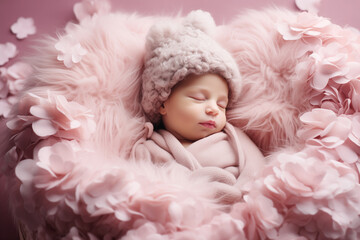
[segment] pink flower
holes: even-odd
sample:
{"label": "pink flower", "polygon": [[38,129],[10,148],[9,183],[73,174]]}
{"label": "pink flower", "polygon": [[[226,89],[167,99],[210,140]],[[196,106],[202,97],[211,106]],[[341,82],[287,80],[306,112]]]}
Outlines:
{"label": "pink flower", "polygon": [[288,22],[278,23],[277,28],[278,32],[282,35],[284,40],[297,40],[302,39],[306,42],[310,44],[319,44],[321,41],[322,34],[327,31],[326,27],[330,26],[331,22],[327,19],[305,12],[301,12],[297,17],[295,22],[286,23]]}
{"label": "pink flower", "polygon": [[360,149],[360,118],[359,114],[349,115],[343,115],[337,116],[333,111],[324,109],[313,109],[312,112],[305,113],[300,117],[301,121],[305,123],[304,129],[299,130],[299,136],[306,141],[309,146],[314,146],[322,151],[326,151],[338,157],[334,160],[341,160],[352,165],[359,160],[358,154]]}
{"label": "pink flower", "polygon": [[12,106],[5,100],[4,99],[0,99],[0,117],[2,116],[6,118],[9,116],[11,109]]}
{"label": "pink flower", "polygon": [[[63,232],[68,228],[67,224],[71,221],[75,221],[75,216],[80,212],[78,194],[82,185],[81,181],[87,179],[83,177],[87,167],[92,158],[93,153],[83,149],[76,141],[59,141],[51,138],[39,143],[34,150],[34,158],[20,161],[15,168],[16,177],[20,180],[21,184],[20,191],[26,212],[31,213],[37,212],[44,218],[51,216],[51,219],[58,224],[58,231]],[[22,215],[27,213],[18,213]]]}
{"label": "pink flower", "polygon": [[345,163],[338,162],[329,153],[325,161],[316,157],[315,149],[311,148],[306,148],[302,151],[297,153],[282,153],[278,155],[271,166],[268,166],[267,173],[263,180],[258,180],[264,184],[262,191],[268,198],[274,200],[274,206],[278,207],[278,212],[282,212],[285,218],[285,222],[290,222],[298,226],[304,236],[312,232],[317,232],[326,237],[332,239],[344,239],[347,230],[356,229],[360,226],[359,216],[360,212],[360,187],[358,174],[349,166]]}
{"label": "pink flower", "polygon": [[0,68],[0,99],[4,99],[8,96],[9,92],[9,88],[7,83],[6,72],[6,68]]}
{"label": "pink flower", "polygon": [[295,226],[297,225],[291,223],[285,222],[281,227],[278,232],[278,236],[274,239],[279,240],[290,240],[288,239],[295,240],[306,240],[310,239],[306,237],[300,235],[299,226]]}
{"label": "pink flower", "polygon": [[12,107],[17,103],[18,99],[16,97],[12,96],[8,96],[8,97],[4,99],[0,99],[0,116],[3,116],[5,118],[9,118],[11,113]]}
{"label": "pink flower", "polygon": [[338,118],[334,112],[326,109],[314,109],[310,112],[305,113],[299,118],[305,125],[303,129],[299,130],[299,135],[302,139],[306,140],[308,144],[317,146],[321,146],[327,148],[335,148],[343,144],[348,137],[351,129],[351,120],[345,117],[339,116]]}
{"label": "pink flower", "polygon": [[349,85],[347,94],[351,100],[351,105],[356,112],[360,112],[360,81],[356,81],[355,79],[355,81],[351,81]]}
{"label": "pink flower", "polygon": [[[141,232],[151,230],[155,235],[159,234],[164,235],[176,231],[180,231],[199,226],[210,221],[212,215],[218,211],[213,209],[209,209],[210,204],[205,202],[200,203],[203,198],[193,197],[187,190],[168,182],[160,181],[155,178],[150,178],[143,174],[137,174],[137,169],[123,161],[119,167],[114,166],[110,168],[96,169],[89,183],[81,196],[81,201],[87,206],[86,211],[92,219],[97,218],[105,219],[118,224],[110,225],[104,225],[100,221],[98,228],[107,227],[109,231],[116,231],[120,224],[122,231],[138,228],[138,230],[131,230],[129,236],[136,237],[142,236]],[[152,227],[143,229],[142,225]],[[153,171],[147,167],[146,169],[151,172]],[[149,188],[149,184],[154,187]]]}
{"label": "pink flower", "polygon": [[9,90],[10,94],[15,95],[22,91],[25,84],[28,78],[32,73],[33,71],[32,67],[28,64],[23,62],[17,62],[6,69],[0,69],[1,76],[7,83]]}
{"label": "pink flower", "polygon": [[78,21],[82,21],[84,19],[92,16],[95,14],[104,14],[110,12],[111,6],[108,0],[84,0],[81,2],[75,3],[73,10],[76,17]]}
{"label": "pink flower", "polygon": [[114,216],[114,221],[127,222],[140,215],[141,214],[131,210],[129,206],[130,205],[129,201],[139,191],[140,187],[139,183],[134,178],[133,173],[127,173],[120,169],[116,168],[107,171],[103,171],[97,174],[97,177],[93,178],[91,183],[89,183],[84,192],[82,198],[87,207],[86,211],[93,217],[109,215]]}
{"label": "pink flower", "polygon": [[34,133],[41,138],[46,138],[53,135],[61,138],[72,139],[87,139],[95,130],[95,123],[93,119],[93,116],[88,109],[75,102],[68,102],[64,96],[60,95],[55,95],[49,92],[48,93],[48,98],[46,99],[30,93],[21,99],[19,103],[19,108],[18,115],[8,122],[7,125],[12,130],[20,131],[26,127],[31,126]]}
{"label": "pink flower", "polygon": [[2,167],[2,172],[6,174],[12,172],[12,171],[20,160],[22,156],[17,153],[16,148],[14,145],[8,152],[6,152],[3,158]]}
{"label": "pink flower", "polygon": [[324,89],[330,80],[338,84],[343,84],[347,83],[351,80],[360,76],[360,63],[354,62],[349,62],[349,53],[347,48],[345,48],[340,44],[336,42],[333,42],[321,48],[316,52],[314,52],[310,57],[314,58],[316,66],[311,85],[314,89],[320,90]]}
{"label": "pink flower", "polygon": [[[60,201],[62,193],[61,191],[52,191],[60,186],[64,190],[75,189],[80,181],[81,175],[82,175],[80,170],[81,166],[80,161],[85,161],[86,159],[83,154],[82,149],[76,141],[63,141],[57,142],[52,139],[41,143],[34,149],[34,159],[21,161],[16,168],[16,176],[25,183],[27,180],[31,180],[32,187],[48,191],[46,197],[50,202],[55,202]],[[34,169],[34,172],[30,171],[32,175],[29,177],[26,169]]]}
{"label": "pink flower", "polygon": [[[84,236],[88,236],[87,237],[86,239],[95,240],[100,240],[96,236],[88,232],[87,233],[86,235],[81,232],[79,232],[78,228],[74,227],[71,227],[71,228],[67,235],[66,236],[61,238],[61,240],[79,240],[84,239]],[[39,236],[43,237],[42,235]]]}
{"label": "pink flower", "polygon": [[206,209],[204,205],[199,204],[199,199],[191,198],[189,193],[185,190],[177,189],[174,185],[172,187],[165,183],[157,183],[155,188],[144,188],[145,182],[141,184],[142,188],[142,195],[135,197],[131,208],[142,214],[145,219],[166,225],[166,229],[173,231],[176,229],[185,229],[189,227],[199,226],[206,221],[213,212]]}
{"label": "pink flower", "polygon": [[327,85],[322,91],[322,93],[316,92],[318,91],[313,91],[312,96],[309,97],[312,105],[323,109],[327,109],[333,111],[334,113],[341,114],[350,114],[354,113],[354,109],[352,106],[352,102],[347,91],[348,87],[342,86],[338,88],[331,86]]}
{"label": "pink flower", "polygon": [[4,44],[0,44],[0,66],[1,66],[8,62],[10,58],[12,58],[16,56],[18,52],[16,46],[12,43],[8,42]]}
{"label": "pink flower", "polygon": [[247,239],[244,232],[244,223],[242,220],[233,218],[233,217],[226,213],[221,213],[213,218],[210,222],[197,227],[195,226],[190,226],[184,229],[179,229],[175,231],[169,231],[161,224],[151,222],[137,221],[134,225],[139,227],[131,229],[122,239],[126,240],[159,239],[179,240],[190,239],[216,240],[221,239]]}
{"label": "pink flower", "polygon": [[127,232],[125,236],[120,239],[125,240],[170,240],[170,238],[159,233],[158,227],[161,227],[153,223],[148,222],[135,229],[133,229]]}
{"label": "pink flower", "polygon": [[17,101],[17,97],[13,96],[22,91],[26,81],[29,76],[32,72],[32,68],[27,64],[21,62],[17,62],[8,68],[0,68],[0,116],[4,116],[5,118],[9,117],[10,112],[12,107]]}
{"label": "pink flower", "polygon": [[[64,141],[54,143],[56,144],[49,146],[44,146],[38,149],[34,154],[35,160],[38,160],[37,166],[49,172],[49,176],[64,176],[73,171],[77,160],[75,156],[75,152],[77,152],[80,148],[75,141],[70,142]],[[37,187],[42,188],[46,187],[48,190],[50,186],[55,186],[59,183],[54,184],[50,184],[50,181],[45,181],[42,183],[37,185]]]}
{"label": "pink flower", "polygon": [[23,39],[27,37],[29,35],[35,34],[36,32],[36,28],[34,24],[34,20],[31,18],[25,18],[21,17],[17,20],[18,21],[11,26],[11,31],[15,34],[18,39]]}
{"label": "pink flower", "polygon": [[360,146],[360,115],[358,114],[356,114],[351,117],[352,121],[352,130],[349,136],[349,137],[356,145]]}
{"label": "pink flower", "polygon": [[[264,195],[257,188],[257,191],[252,191],[251,193],[244,195],[244,202],[236,203],[231,210],[230,214],[233,218],[237,219],[241,219],[244,223],[244,231],[247,235],[247,239],[263,239],[265,235],[269,239],[273,239],[277,234],[276,230],[283,222],[283,217],[275,206],[273,200],[269,198]],[[258,187],[255,183],[253,186],[254,188]]]}
{"label": "pink flower", "polygon": [[319,9],[319,7],[321,0],[295,0],[296,5],[300,10],[307,11],[311,13],[317,13]]}
{"label": "pink flower", "polygon": [[324,36],[324,37],[328,37],[328,43],[335,42],[337,42],[343,46],[349,49],[348,51],[350,55],[354,56],[359,59],[358,51],[359,53],[360,47],[359,43],[360,37],[360,31],[357,29],[349,26],[345,27],[341,27],[337,25],[334,24],[333,23],[329,29],[328,36]]}
{"label": "pink flower", "polygon": [[251,239],[246,237],[245,229],[244,228],[246,224],[243,219],[239,219],[234,217],[227,213],[220,213],[211,219],[211,221],[196,228],[191,227],[185,228],[189,230],[175,232],[174,234],[170,235],[170,239],[178,240],[185,239],[201,239],[205,240],[232,239]]}
{"label": "pink flower", "polygon": [[[338,114],[347,114],[349,115],[360,111],[360,82],[358,79],[354,79],[345,84],[338,84],[333,82],[329,84],[323,89],[319,92],[314,90],[310,96],[310,102],[313,106],[331,110]],[[348,74],[344,77],[347,78]]]}
{"label": "pink flower", "polygon": [[82,57],[86,55],[87,54],[87,50],[83,48],[79,42],[74,38],[70,35],[66,35],[68,36],[63,37],[55,44],[55,48],[60,52],[57,57],[58,61],[63,61],[65,66],[69,68],[71,68],[72,67],[74,63],[78,63],[81,61]]}
{"label": "pink flower", "polygon": [[[239,219],[234,217],[230,214],[226,213],[223,213],[216,216],[212,219],[210,223],[200,227],[198,232],[198,236],[204,236],[204,239],[214,240],[221,239],[233,239],[231,238],[240,239],[246,239],[245,236],[246,236],[245,229],[246,223],[243,219]],[[194,239],[196,238],[191,238]]]}
{"label": "pink flower", "polygon": [[[285,155],[278,156],[281,163],[280,167],[274,168],[274,172],[277,178],[281,179],[286,185],[286,190],[290,193],[303,197],[311,197],[316,199],[327,198],[347,191],[355,187],[357,178],[350,168],[335,161],[330,160],[327,162],[320,161],[303,153],[297,153],[293,156]],[[309,202],[300,202],[297,206],[303,212],[310,214],[315,213],[315,209],[309,208],[310,205],[304,205]],[[317,165],[316,169],[313,167]],[[306,208],[301,208],[306,206]]]}

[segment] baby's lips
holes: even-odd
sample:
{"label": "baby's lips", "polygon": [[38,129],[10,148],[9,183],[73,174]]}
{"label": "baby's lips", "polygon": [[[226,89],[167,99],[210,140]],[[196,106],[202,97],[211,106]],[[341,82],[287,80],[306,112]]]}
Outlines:
{"label": "baby's lips", "polygon": [[216,128],[216,123],[213,121],[206,121],[204,122],[200,122],[201,125],[208,128]]}

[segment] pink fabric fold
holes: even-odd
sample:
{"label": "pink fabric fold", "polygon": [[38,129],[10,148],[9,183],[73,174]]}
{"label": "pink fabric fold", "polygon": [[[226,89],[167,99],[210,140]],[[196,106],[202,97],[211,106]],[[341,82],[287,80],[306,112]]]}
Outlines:
{"label": "pink fabric fold", "polygon": [[[156,164],[165,164],[174,161],[192,171],[195,171],[203,168],[214,167],[222,169],[233,175],[238,182],[244,183],[252,178],[258,170],[261,170],[265,162],[262,154],[249,137],[238,128],[236,128],[229,123],[227,123],[223,131],[214,134],[194,142],[185,148],[176,137],[166,130],[162,129],[151,133],[140,149],[148,152],[147,156],[150,156],[152,162]],[[215,176],[209,176],[212,179],[223,179],[224,177],[214,175],[221,174],[222,171],[207,171],[207,173]],[[249,172],[242,174],[245,168],[249,168]],[[144,156],[143,152],[140,156]]]}
{"label": "pink fabric fold", "polygon": [[[239,165],[245,165],[239,163],[244,161],[241,146],[237,145],[238,143],[234,141],[235,137],[229,137],[232,135],[236,135],[234,128],[228,123],[224,130],[224,131],[216,133],[194,142],[187,147],[184,147],[176,137],[166,130],[162,129],[152,134],[150,138],[145,143],[145,145],[151,154],[152,160],[155,163],[171,161],[175,161],[179,164],[184,166],[193,171],[204,167],[213,166],[225,169],[228,168],[236,168],[236,171],[232,170],[232,174],[234,171],[237,178],[241,170]],[[168,156],[165,160],[160,156]]]}

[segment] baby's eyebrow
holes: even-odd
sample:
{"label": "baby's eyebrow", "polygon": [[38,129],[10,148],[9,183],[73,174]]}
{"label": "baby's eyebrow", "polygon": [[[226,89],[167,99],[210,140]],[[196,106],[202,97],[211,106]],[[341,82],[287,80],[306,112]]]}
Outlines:
{"label": "baby's eyebrow", "polygon": [[192,93],[208,93],[209,91],[207,89],[198,87],[196,88],[191,89],[187,92]]}
{"label": "baby's eyebrow", "polygon": [[224,100],[228,101],[229,99],[228,93],[227,95],[220,95],[219,99],[220,98],[221,100],[225,99]]}
{"label": "baby's eyebrow", "polygon": [[[204,87],[199,86],[189,90],[189,93],[192,94],[200,92],[200,93],[207,94],[211,93],[211,90],[210,90],[205,87]],[[223,99],[225,99],[227,102],[229,98],[229,94],[228,92],[225,94],[221,94],[219,98],[222,100]]]}

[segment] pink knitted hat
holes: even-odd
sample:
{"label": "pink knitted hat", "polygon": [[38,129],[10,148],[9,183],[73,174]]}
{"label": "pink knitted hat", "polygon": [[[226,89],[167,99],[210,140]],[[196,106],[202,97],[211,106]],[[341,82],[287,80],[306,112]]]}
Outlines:
{"label": "pink knitted hat", "polygon": [[159,23],[152,26],[148,33],[146,45],[147,51],[145,58],[145,65],[142,77],[142,99],[141,103],[145,113],[151,122],[158,123],[160,119],[159,109],[162,103],[166,101],[170,94],[173,86],[190,74],[194,74],[199,75],[207,73],[213,73],[218,74],[227,80],[229,86],[230,106],[232,101],[236,99],[240,91],[241,85],[241,80],[239,71],[236,63],[230,54],[224,49],[211,37],[211,33],[215,31],[216,26],[214,20],[208,12],[198,10],[190,13],[184,18],[182,22],[171,22]]}

